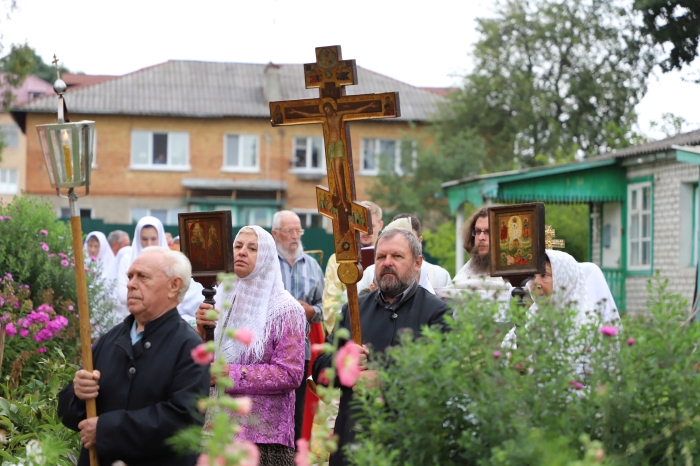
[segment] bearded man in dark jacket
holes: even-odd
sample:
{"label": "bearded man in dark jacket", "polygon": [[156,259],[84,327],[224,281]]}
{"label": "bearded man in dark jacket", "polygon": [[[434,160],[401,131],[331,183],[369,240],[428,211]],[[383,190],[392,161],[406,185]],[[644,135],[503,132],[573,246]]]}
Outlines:
{"label": "bearded man in dark jacket", "polygon": [[[195,363],[189,352],[203,341],[180,316],[176,307],[184,297],[190,283],[191,265],[183,254],[161,247],[147,247],[128,269],[128,305],[131,315],[99,339],[93,346],[94,371],[78,370],[73,381],[59,393],[58,413],[65,426],[80,431],[82,446],[78,466],[89,466],[88,448],[95,446],[101,465],[110,465],[119,459],[130,466],[193,466],[197,460],[197,453],[179,455],[165,442],[179,430],[194,425],[202,425],[204,419],[196,410],[196,399],[208,396],[210,379],[209,368]],[[98,417],[86,419],[86,399],[96,399]]]}
{"label": "bearded man in dark jacket", "polygon": [[[411,231],[399,228],[392,228],[382,232],[377,241],[375,252],[375,274],[374,283],[377,289],[359,298],[359,305],[363,344],[360,348],[360,377],[371,380],[376,377],[375,371],[367,370],[367,358],[371,352],[383,352],[386,348],[400,344],[400,329],[411,329],[416,336],[420,335],[423,326],[436,326],[446,331],[445,314],[451,311],[444,302],[418,284],[422,259],[421,243]],[[339,409],[334,431],[339,437],[338,449],[330,458],[330,466],[343,466],[347,464],[343,447],[353,442],[355,434],[353,414],[350,405],[353,395],[353,388],[341,385],[336,377],[336,383],[340,385],[341,393]],[[324,369],[331,366],[333,355],[325,353],[317,357],[313,366],[313,379],[319,384]],[[344,305],[341,325],[352,333],[347,305]],[[335,332],[326,339],[329,344],[333,342]],[[345,344],[344,340],[339,342],[340,347]]]}

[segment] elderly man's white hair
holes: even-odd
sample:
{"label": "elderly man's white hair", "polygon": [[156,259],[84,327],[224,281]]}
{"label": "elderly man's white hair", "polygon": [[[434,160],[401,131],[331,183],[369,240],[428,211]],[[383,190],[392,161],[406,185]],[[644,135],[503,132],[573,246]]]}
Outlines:
{"label": "elderly man's white hair", "polygon": [[272,220],[272,229],[279,229],[281,226],[281,221],[284,216],[288,214],[295,215],[298,219],[299,217],[297,213],[290,210],[282,210],[275,213]]}
{"label": "elderly man's white hair", "polygon": [[181,278],[183,282],[182,287],[179,292],[177,298],[178,303],[182,302],[190,286],[191,280],[191,264],[187,257],[180,252],[172,250],[166,247],[158,246],[150,246],[143,249],[141,256],[148,253],[160,253],[163,259],[161,267],[166,276],[171,279],[175,277]]}

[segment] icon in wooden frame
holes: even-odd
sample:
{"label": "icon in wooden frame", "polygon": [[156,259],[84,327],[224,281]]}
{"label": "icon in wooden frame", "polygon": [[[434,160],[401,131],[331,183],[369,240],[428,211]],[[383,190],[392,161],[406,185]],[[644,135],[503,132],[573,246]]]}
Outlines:
{"label": "icon in wooden frame", "polygon": [[494,207],[489,207],[489,230],[491,269],[491,275],[504,277],[513,276],[532,275],[536,273],[545,273],[545,246],[544,203],[528,203]]}

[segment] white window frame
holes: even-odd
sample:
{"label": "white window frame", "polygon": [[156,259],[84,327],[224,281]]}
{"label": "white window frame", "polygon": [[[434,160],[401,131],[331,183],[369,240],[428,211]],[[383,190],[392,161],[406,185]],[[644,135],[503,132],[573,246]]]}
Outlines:
{"label": "white window frame", "polygon": [[187,212],[188,208],[184,207],[172,208],[165,208],[167,207],[159,208],[133,207],[130,208],[130,222],[136,224],[140,218],[147,216],[154,216],[152,212],[155,211],[166,211],[166,222],[162,222],[164,226],[178,226],[178,214]]}
{"label": "white window frame", "polygon": [[92,158],[91,169],[97,169],[99,168],[96,162],[97,150],[97,130],[95,128],[94,132],[94,135],[92,153]]}
{"label": "white window frame", "polygon": [[294,212],[299,216],[302,227],[306,229],[313,228],[312,223],[312,216],[321,216],[321,228],[326,229],[330,220],[326,217],[318,213],[318,209],[295,209]]}
{"label": "white window frame", "polygon": [[[628,185],[627,200],[627,270],[632,271],[651,271],[653,264],[653,208],[654,198],[653,185],[651,181],[646,181],[642,182],[634,183]],[[649,237],[642,237],[643,223],[643,216],[649,214]],[[642,264],[642,257],[643,243],[649,242],[649,248],[648,263]],[[643,209],[643,192],[645,188],[649,188],[649,202],[648,209]],[[638,234],[637,238],[633,238],[633,217],[638,216]],[[633,253],[632,246],[635,242],[639,244],[637,251],[638,264],[633,265]],[[634,192],[637,192],[637,207],[633,209],[632,202]]]}
{"label": "white window frame", "polygon": [[[134,170],[157,171],[191,171],[190,160],[190,144],[188,132],[168,131],[160,131],[132,130],[131,134],[130,163],[130,169]],[[168,151],[166,164],[153,164],[153,134],[166,134],[168,138]],[[148,150],[148,164],[134,163],[134,138],[136,134],[147,134],[149,143]],[[173,146],[170,142],[172,135],[183,135],[186,139],[186,146],[185,163],[177,165],[171,163],[172,158],[171,153]]]}
{"label": "white window frame", "polygon": [[[401,147],[405,141],[403,139],[385,138],[361,138],[361,150],[360,169],[359,174],[367,176],[379,176],[381,161],[379,157],[382,153],[380,151],[381,141],[393,141],[395,145],[394,162],[394,170],[397,175],[403,176]],[[370,148],[375,159],[375,169],[365,169],[365,154]],[[411,141],[413,149],[410,155],[412,159],[411,163],[414,169],[416,164],[416,146],[415,141]],[[368,146],[374,146],[372,149]]]}
{"label": "white window frame", "polygon": [[[326,174],[326,167],[325,144],[322,136],[296,136],[292,138],[292,166],[289,173],[308,174]],[[297,143],[298,139],[306,139],[306,150],[305,167],[297,167],[293,165],[296,159]],[[310,166],[313,153],[313,143],[315,139],[321,141],[320,167],[312,167]]]}
{"label": "white window frame", "polygon": [[[0,127],[0,132],[2,135],[2,140],[4,147],[10,149],[10,148],[14,149],[19,148],[20,144],[20,130],[18,126],[13,124],[2,124]],[[9,144],[6,139],[7,133],[4,128],[14,131],[15,135],[15,140],[16,144]]]}
{"label": "white window frame", "polygon": [[[0,195],[13,195],[19,193],[19,170],[15,168],[0,168]],[[12,174],[14,174],[14,184],[10,180]]]}
{"label": "white window frame", "polygon": [[[226,133],[223,137],[223,160],[221,172],[238,173],[260,173],[260,140],[259,135],[248,133]],[[250,137],[255,138],[256,142],[255,153],[255,166],[241,166],[240,162],[243,158],[241,149],[244,141],[242,137]],[[228,140],[229,136],[238,136],[239,152],[239,166],[227,165]]]}

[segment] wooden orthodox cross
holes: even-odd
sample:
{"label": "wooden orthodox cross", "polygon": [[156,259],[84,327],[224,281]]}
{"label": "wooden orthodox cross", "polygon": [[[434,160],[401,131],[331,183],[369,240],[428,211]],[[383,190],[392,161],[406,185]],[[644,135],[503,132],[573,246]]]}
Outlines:
{"label": "wooden orthodox cross", "polygon": [[561,239],[555,239],[555,229],[552,228],[551,225],[545,225],[545,249],[549,249],[558,248],[560,249],[565,247],[565,240]]}
{"label": "wooden orthodox cross", "polygon": [[320,98],[269,103],[272,126],[298,125],[315,123],[323,125],[326,161],[329,189],[320,186],[316,187],[318,212],[333,220],[334,243],[339,278],[347,287],[348,303],[353,341],[362,345],[358,298],[356,283],[363,277],[360,262],[359,233],[363,232],[371,234],[372,224],[369,209],[356,201],[353,164],[348,121],[395,117],[400,116],[398,92],[346,96],[344,85],[357,85],[357,73],[355,60],[342,60],[340,46],[316,47],[316,62],[303,65],[306,89],[319,88]]}

